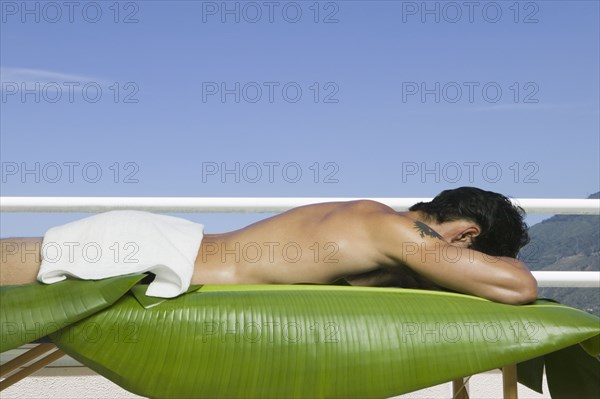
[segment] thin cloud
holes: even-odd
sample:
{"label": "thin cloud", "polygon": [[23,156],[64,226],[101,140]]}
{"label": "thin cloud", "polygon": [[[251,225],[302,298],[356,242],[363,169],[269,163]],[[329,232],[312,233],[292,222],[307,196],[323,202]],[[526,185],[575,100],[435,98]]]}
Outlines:
{"label": "thin cloud", "polygon": [[6,67],[0,67],[0,81],[5,82],[41,83],[41,84],[59,81],[68,82],[93,82],[102,83],[106,81],[103,79],[99,79],[95,77],[76,74],[52,71],[39,69]]}

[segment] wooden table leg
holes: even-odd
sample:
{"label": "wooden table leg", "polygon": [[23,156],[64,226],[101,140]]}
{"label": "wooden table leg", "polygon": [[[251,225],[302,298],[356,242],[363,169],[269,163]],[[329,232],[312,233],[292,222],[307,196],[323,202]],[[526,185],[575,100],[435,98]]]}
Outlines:
{"label": "wooden table leg", "polygon": [[517,380],[517,368],[516,364],[512,364],[514,365],[509,365],[502,368],[503,382],[503,389],[504,399],[518,399]]}
{"label": "wooden table leg", "polygon": [[35,372],[58,359],[66,354],[62,351],[57,349],[34,363],[11,375],[5,379],[0,382],[0,391],[5,389]]}
{"label": "wooden table leg", "polygon": [[45,344],[40,344],[17,357],[8,362],[0,367],[0,377],[1,377],[9,373],[15,369],[27,363],[45,353],[57,347],[51,343],[43,343]]}
{"label": "wooden table leg", "polygon": [[460,378],[452,381],[453,391],[453,398],[456,399],[469,399],[469,397],[467,387],[467,381],[464,380],[464,378]]}

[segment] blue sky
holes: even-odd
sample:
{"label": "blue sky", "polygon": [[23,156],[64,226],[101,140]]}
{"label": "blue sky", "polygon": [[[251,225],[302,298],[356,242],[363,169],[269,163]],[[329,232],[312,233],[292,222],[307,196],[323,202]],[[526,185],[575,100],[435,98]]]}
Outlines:
{"label": "blue sky", "polygon": [[[237,2],[144,1],[48,2],[2,1],[1,6],[0,44],[2,196],[204,196],[429,197],[454,186],[472,185],[520,198],[584,198],[600,189],[599,86],[599,3],[595,1],[523,1],[473,2],[470,9],[464,2],[356,1]],[[53,225],[78,218],[78,214],[17,214],[2,214],[0,236],[40,236]],[[205,223],[208,234],[241,227],[266,215],[197,214],[184,216]],[[528,220],[531,224],[547,216],[532,216]]]}

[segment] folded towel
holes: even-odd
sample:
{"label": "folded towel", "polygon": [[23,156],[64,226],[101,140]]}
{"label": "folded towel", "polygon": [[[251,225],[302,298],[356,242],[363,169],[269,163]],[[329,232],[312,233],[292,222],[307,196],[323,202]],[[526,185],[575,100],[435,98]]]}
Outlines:
{"label": "folded towel", "polygon": [[184,219],[140,211],[110,211],[51,228],[45,234],[42,245],[42,262],[37,279],[44,283],[52,283],[64,280],[68,275],[83,279],[94,280],[134,273],[151,272],[157,275],[148,288],[145,295],[166,298],[172,298],[185,292],[189,288],[194,270],[194,264],[202,241],[204,226]]}

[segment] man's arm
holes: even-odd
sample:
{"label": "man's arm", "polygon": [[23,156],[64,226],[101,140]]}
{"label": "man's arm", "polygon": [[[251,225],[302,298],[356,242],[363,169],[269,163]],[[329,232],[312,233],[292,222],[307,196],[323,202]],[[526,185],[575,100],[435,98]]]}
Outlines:
{"label": "man's arm", "polygon": [[477,251],[448,244],[434,231],[424,224],[402,216],[383,213],[372,219],[371,235],[381,257],[381,263],[390,267],[398,267],[398,264],[403,264],[422,276],[436,284],[454,291],[474,295],[494,301],[511,304],[522,304],[534,301],[537,296],[537,282],[525,265],[517,259],[501,257],[490,256]]}

